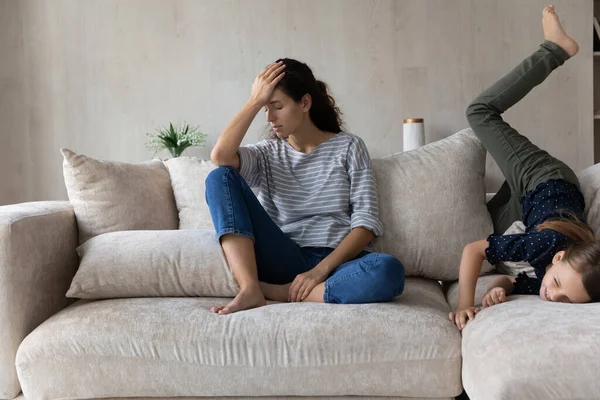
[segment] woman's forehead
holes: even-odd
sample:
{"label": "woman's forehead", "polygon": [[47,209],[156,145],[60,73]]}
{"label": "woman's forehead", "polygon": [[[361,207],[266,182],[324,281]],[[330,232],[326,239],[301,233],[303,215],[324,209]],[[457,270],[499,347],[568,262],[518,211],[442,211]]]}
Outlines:
{"label": "woman's forehead", "polygon": [[289,98],[283,91],[277,88],[273,91],[273,92],[269,102],[278,102],[276,101],[282,102]]}

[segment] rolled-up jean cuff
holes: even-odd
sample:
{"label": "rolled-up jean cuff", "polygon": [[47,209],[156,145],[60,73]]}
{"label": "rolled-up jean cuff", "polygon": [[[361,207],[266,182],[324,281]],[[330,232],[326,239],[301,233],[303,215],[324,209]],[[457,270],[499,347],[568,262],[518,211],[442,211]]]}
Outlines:
{"label": "rolled-up jean cuff", "polygon": [[217,233],[219,242],[223,235],[230,234],[247,237],[251,239],[254,243],[255,242],[255,238],[253,234],[253,233],[238,230],[234,229],[223,229]]}
{"label": "rolled-up jean cuff", "polygon": [[323,299],[324,303],[329,303],[329,282],[330,281],[326,280],[324,286],[324,292]]}
{"label": "rolled-up jean cuff", "polygon": [[561,64],[568,60],[570,57],[566,51],[556,43],[549,41],[545,40],[541,45],[543,47],[547,50],[561,62]]}

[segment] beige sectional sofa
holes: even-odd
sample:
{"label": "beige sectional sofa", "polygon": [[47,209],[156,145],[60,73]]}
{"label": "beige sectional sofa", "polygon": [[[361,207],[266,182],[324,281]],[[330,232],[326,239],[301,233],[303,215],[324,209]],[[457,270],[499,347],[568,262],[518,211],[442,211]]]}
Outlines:
{"label": "beige sectional sofa", "polygon": [[[468,242],[484,238],[493,231],[485,205],[485,150],[469,129],[413,151],[373,160],[385,235],[375,241],[375,250],[395,255],[404,263],[408,276],[403,294],[390,303],[355,305],[277,303],[227,316],[211,314],[209,308],[235,295],[237,286],[219,247],[204,200],[204,178],[214,165],[189,157],[135,164],[103,162],[63,149],[65,179],[70,201],[25,203],[0,207],[0,399],[13,399],[20,394],[26,400],[63,399],[153,399],[304,398],[343,399],[347,398],[452,399],[465,389],[472,399],[600,399],[600,305],[552,304],[530,296],[514,296],[509,302],[483,310],[462,334],[448,321],[448,314],[457,301],[456,281],[462,248]],[[600,185],[600,169],[594,165],[580,174],[590,222],[598,232],[600,225],[597,190]],[[480,279],[479,298],[489,277]],[[492,266],[485,264],[482,274],[493,273]]]}

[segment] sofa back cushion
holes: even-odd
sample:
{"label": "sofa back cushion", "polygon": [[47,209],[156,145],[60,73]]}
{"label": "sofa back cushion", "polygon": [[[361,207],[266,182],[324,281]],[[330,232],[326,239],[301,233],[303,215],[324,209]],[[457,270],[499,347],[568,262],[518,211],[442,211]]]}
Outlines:
{"label": "sofa back cushion", "polygon": [[[493,232],[493,225],[486,207],[486,192],[484,183],[486,150],[469,128],[444,139],[426,145],[415,150],[373,160],[373,168],[377,183],[379,196],[380,216],[384,226],[383,236],[375,241],[375,251],[393,254],[404,264],[407,275],[425,277],[438,280],[458,280],[460,260],[464,246],[471,242],[484,239]],[[490,271],[494,268],[485,261],[482,274]]]}
{"label": "sofa back cushion", "polygon": [[79,154],[67,149],[60,149],[64,158],[63,169],[65,183],[69,199],[74,208],[79,230],[79,243],[82,244],[91,238],[104,233],[129,230],[160,230],[177,229],[179,224],[176,207],[168,171],[160,160],[153,160],[136,164],[103,161]]}

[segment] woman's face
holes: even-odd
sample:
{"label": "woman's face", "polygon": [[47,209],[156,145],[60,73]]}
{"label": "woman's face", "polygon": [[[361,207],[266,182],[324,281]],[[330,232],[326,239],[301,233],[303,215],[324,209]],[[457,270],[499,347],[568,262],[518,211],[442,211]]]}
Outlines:
{"label": "woman's face", "polygon": [[544,300],[555,302],[576,303],[585,303],[591,300],[583,284],[581,274],[573,269],[569,263],[564,258],[564,250],[555,255],[552,266],[547,270],[542,282],[540,290],[540,297]]}
{"label": "woman's face", "polygon": [[280,89],[275,89],[269,101],[265,106],[266,117],[268,122],[278,137],[283,139],[287,138],[290,134],[294,134],[298,129],[309,117],[308,111],[310,110],[310,95],[305,95],[300,102],[296,102]]}

